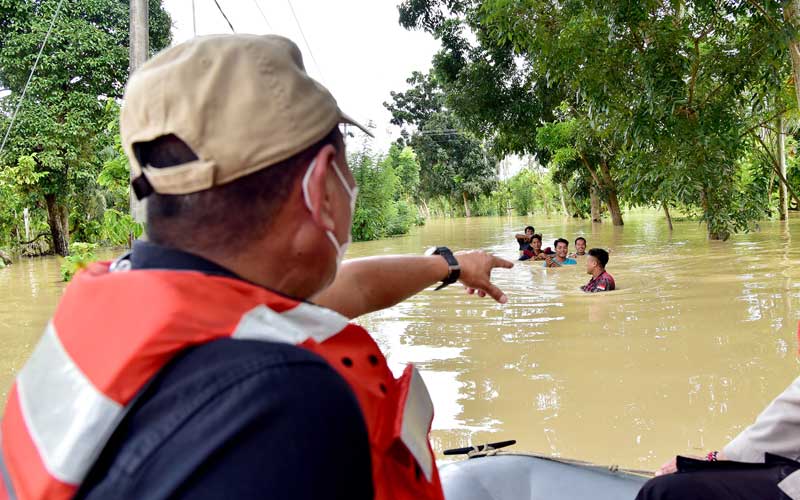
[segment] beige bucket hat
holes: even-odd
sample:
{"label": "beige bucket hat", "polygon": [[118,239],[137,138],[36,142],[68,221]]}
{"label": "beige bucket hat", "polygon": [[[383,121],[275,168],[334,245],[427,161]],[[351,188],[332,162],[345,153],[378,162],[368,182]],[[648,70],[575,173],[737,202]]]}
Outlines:
{"label": "beige bucket hat", "polygon": [[[120,119],[121,138],[134,175],[134,187],[145,178],[157,194],[188,194],[226,183],[282,161],[306,149],[326,136],[339,123],[350,123],[371,136],[370,131],[341,111],[331,93],[307,74],[297,45],[286,38],[274,35],[252,35],[238,34],[199,37],[160,52],[133,74],[127,84]],[[157,168],[138,164],[133,145],[171,134],[177,136],[193,150],[199,160],[168,168]],[[138,197],[146,196],[150,190],[136,189]]]}

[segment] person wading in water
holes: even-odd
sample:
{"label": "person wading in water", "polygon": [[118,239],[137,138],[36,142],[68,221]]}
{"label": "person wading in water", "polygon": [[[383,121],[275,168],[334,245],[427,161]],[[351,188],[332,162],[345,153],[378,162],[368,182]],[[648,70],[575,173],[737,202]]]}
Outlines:
{"label": "person wading in water", "polygon": [[585,237],[577,237],[574,241],[576,251],[568,256],[571,258],[575,258],[586,255],[586,249],[587,243]]}
{"label": "person wading in water", "polygon": [[609,255],[606,250],[597,248],[589,249],[586,265],[587,274],[593,275],[588,283],[580,288],[581,290],[592,293],[597,292],[611,291],[615,289],[615,280],[605,269],[609,259]]}
{"label": "person wading in water", "polygon": [[526,260],[530,259],[537,260],[545,260],[545,252],[541,249],[542,243],[542,237],[538,234],[534,234],[531,240],[530,247],[523,252],[526,259],[521,258],[518,260]]}
{"label": "person wading in water", "polygon": [[9,394],[2,423],[1,497],[29,499],[107,498],[437,499],[443,496],[429,435],[434,408],[420,374],[410,365],[395,379],[377,344],[364,329],[347,320],[391,306],[442,280],[442,286],[460,281],[468,291],[506,302],[506,295],[489,281],[493,269],[513,264],[480,251],[455,253],[441,245],[428,256],[378,257],[342,262],[350,237],[357,187],[348,166],[340,123],[351,123],[368,132],[341,111],[332,95],[305,72],[298,46],[282,36],[220,35],[196,38],[156,55],[129,79],[121,115],[121,137],[134,174],[133,187],[139,198],[148,198],[147,242],[136,242],[132,253],[112,263],[96,263],[79,273],[67,288],[52,319]]}
{"label": "person wading in water", "polygon": [[527,226],[522,234],[516,234],[515,237],[518,243],[519,247],[519,258],[518,260],[522,261],[527,260],[531,258],[530,251],[532,247],[532,241],[535,235],[535,228],[532,226]]}
{"label": "person wading in water", "polygon": [[577,261],[567,257],[569,244],[567,240],[562,238],[560,238],[554,241],[555,253],[555,258],[549,254],[545,254],[545,260],[544,267],[561,267],[567,265],[576,265]]}

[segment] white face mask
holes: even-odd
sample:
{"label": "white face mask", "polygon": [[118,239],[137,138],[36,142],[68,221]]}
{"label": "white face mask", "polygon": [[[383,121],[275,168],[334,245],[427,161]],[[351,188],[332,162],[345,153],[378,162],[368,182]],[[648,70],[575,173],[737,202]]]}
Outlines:
{"label": "white face mask", "polygon": [[[350,203],[350,219],[352,224],[352,218],[354,214],[358,191],[358,187],[350,187],[335,161],[332,163],[333,169],[349,197]],[[326,229],[326,235],[337,252],[337,271],[352,240],[350,228],[348,228],[347,239],[344,243],[339,243],[332,231]],[[310,164],[308,169],[304,176],[302,183],[302,190],[305,203],[310,212],[312,210],[311,200],[308,190],[308,184],[312,173],[316,164],[316,158]]]}

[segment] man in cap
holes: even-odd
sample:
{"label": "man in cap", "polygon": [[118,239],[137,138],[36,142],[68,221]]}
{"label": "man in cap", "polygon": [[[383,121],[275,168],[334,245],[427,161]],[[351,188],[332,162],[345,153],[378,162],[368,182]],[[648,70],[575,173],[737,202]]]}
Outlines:
{"label": "man in cap", "polygon": [[339,123],[362,127],[341,112],[330,93],[306,74],[297,45],[279,36],[232,35],[197,38],[156,55],[129,79],[121,119],[121,136],[135,176],[133,187],[139,198],[148,198],[147,241],[135,243],[132,253],[112,263],[96,263],[77,275],[64,294],[55,315],[10,392],[2,424],[1,497],[44,498],[443,498],[428,435],[434,410],[423,381],[412,365],[396,380],[372,337],[347,319],[390,306],[442,280],[442,286],[461,280],[469,292],[506,302],[506,296],[489,280],[493,268],[513,265],[483,252],[454,253],[438,246],[427,256],[384,257],[341,262],[348,244],[357,188],[347,164]]}

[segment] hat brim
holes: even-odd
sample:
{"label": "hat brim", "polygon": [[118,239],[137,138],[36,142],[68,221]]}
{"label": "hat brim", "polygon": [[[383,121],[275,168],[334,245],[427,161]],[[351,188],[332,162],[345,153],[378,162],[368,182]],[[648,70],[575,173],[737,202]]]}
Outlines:
{"label": "hat brim", "polygon": [[345,113],[340,110],[340,123],[344,123],[354,125],[366,134],[372,138],[375,137],[371,130],[365,126],[361,124]]}

